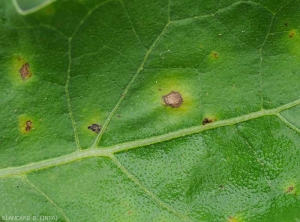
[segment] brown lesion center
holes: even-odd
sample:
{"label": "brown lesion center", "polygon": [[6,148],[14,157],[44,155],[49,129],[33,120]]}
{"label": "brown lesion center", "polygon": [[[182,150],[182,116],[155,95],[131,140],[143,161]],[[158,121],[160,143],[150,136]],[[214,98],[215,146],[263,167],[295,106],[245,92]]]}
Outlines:
{"label": "brown lesion center", "polygon": [[88,126],[88,130],[89,129],[94,132],[98,134],[99,133],[100,133],[102,126],[98,124],[93,124],[90,126]]}
{"label": "brown lesion center", "polygon": [[287,190],[286,192],[289,193],[293,191],[294,189],[293,185],[292,187],[291,185]]}
{"label": "brown lesion center", "polygon": [[202,125],[205,125],[214,121],[214,120],[209,118],[205,118],[202,122]]}
{"label": "brown lesion center", "polygon": [[29,78],[31,74],[29,70],[29,64],[27,63],[25,63],[21,68],[19,71],[19,72],[21,76],[22,80],[25,80]]}
{"label": "brown lesion center", "polygon": [[167,106],[172,106],[170,107],[176,108],[180,106],[182,104],[183,100],[180,94],[180,93],[173,91],[172,92],[164,96],[163,97],[164,101]]}
{"label": "brown lesion center", "polygon": [[29,119],[27,122],[26,120],[26,124],[25,129],[27,132],[31,130],[32,128],[32,123]]}

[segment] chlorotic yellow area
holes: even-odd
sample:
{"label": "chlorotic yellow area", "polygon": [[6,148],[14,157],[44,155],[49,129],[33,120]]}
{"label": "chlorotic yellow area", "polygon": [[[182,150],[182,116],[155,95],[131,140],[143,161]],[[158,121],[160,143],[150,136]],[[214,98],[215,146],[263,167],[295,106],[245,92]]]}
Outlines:
{"label": "chlorotic yellow area", "polygon": [[210,55],[210,57],[212,60],[216,60],[219,59],[219,53],[215,51],[212,51]]}
{"label": "chlorotic yellow area", "polygon": [[285,41],[288,40],[289,49],[292,56],[293,55],[299,58],[300,58],[300,39],[298,33],[299,32],[295,29],[294,29],[292,30],[288,33],[288,37],[287,38],[289,39],[285,39]]}
{"label": "chlorotic yellow area", "polygon": [[294,181],[290,181],[290,182],[285,184],[283,188],[284,192],[287,194],[295,194],[293,195],[297,194],[297,190],[296,183]]}
{"label": "chlorotic yellow area", "polygon": [[[18,124],[19,131],[22,135],[26,135],[30,134],[34,131],[37,126],[37,121],[31,116],[27,114],[23,114],[18,116],[18,120],[19,126]],[[26,130],[27,122],[28,121],[32,122],[31,123],[30,127],[32,128],[30,130]]]}
{"label": "chlorotic yellow area", "polygon": [[229,222],[242,222],[242,221],[241,217],[237,215],[238,216],[229,216],[227,220]]}
{"label": "chlorotic yellow area", "polygon": [[[179,115],[187,113],[188,111],[192,111],[194,106],[197,102],[195,92],[192,92],[193,87],[190,86],[187,82],[184,77],[176,76],[177,75],[174,75],[170,76],[158,77],[154,84],[151,86],[151,90],[153,93],[153,102],[155,102],[155,100],[159,100],[161,106],[165,106],[167,111],[168,112],[175,113]],[[163,97],[172,92],[178,92],[181,96],[183,100],[182,104],[178,107],[174,108],[165,104]]]}
{"label": "chlorotic yellow area", "polygon": [[208,118],[206,119],[212,120],[212,122],[218,121],[220,118],[220,116],[216,113],[215,112],[210,110],[207,110],[204,112],[203,119]]}
{"label": "chlorotic yellow area", "polygon": [[[107,117],[103,115],[103,113],[95,111],[90,111],[91,115],[86,118],[81,122],[80,127],[83,132],[85,132],[90,135],[94,136],[95,134],[96,133],[89,129],[88,130],[88,126],[91,126],[93,124],[97,124],[102,126],[103,127],[104,122]],[[85,113],[86,113],[86,111],[82,112]]]}
{"label": "chlorotic yellow area", "polygon": [[296,37],[296,32],[298,31],[294,29],[290,31],[288,35],[290,39],[291,37],[291,39],[295,37]]}
{"label": "chlorotic yellow area", "polygon": [[[32,69],[30,63],[30,62],[23,57],[19,55],[13,55],[11,59],[11,67],[7,68],[9,69],[8,71],[10,74],[11,80],[13,84],[14,85],[18,85],[23,84],[29,82],[32,78],[33,77],[32,73]],[[28,64],[27,71],[28,69],[28,76],[27,74],[25,78],[22,78],[20,71],[25,64]]]}

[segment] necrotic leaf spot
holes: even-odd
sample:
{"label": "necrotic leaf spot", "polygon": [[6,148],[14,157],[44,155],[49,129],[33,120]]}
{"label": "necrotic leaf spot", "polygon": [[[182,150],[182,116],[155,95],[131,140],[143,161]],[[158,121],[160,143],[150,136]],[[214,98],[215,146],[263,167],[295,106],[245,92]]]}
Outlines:
{"label": "necrotic leaf spot", "polygon": [[202,122],[203,125],[205,125],[212,122],[214,121],[211,119],[205,118]]}
{"label": "necrotic leaf spot", "polygon": [[180,94],[180,93],[172,91],[172,92],[164,96],[163,97],[164,101],[167,106],[172,106],[170,107],[176,108],[180,106],[182,104],[183,100]]}
{"label": "necrotic leaf spot", "polygon": [[100,133],[102,126],[98,124],[93,124],[90,126],[88,126],[88,130],[89,129],[98,134],[99,133]]}
{"label": "necrotic leaf spot", "polygon": [[292,186],[288,188],[287,193],[289,193],[293,191],[294,189],[294,187]]}
{"label": "necrotic leaf spot", "polygon": [[32,123],[29,119],[27,122],[26,120],[26,125],[25,129],[26,131],[30,131],[32,128]]}
{"label": "necrotic leaf spot", "polygon": [[21,68],[19,71],[20,75],[21,73],[21,78],[24,80],[30,77],[30,73],[28,67],[29,69],[29,64],[27,63],[25,63]]}

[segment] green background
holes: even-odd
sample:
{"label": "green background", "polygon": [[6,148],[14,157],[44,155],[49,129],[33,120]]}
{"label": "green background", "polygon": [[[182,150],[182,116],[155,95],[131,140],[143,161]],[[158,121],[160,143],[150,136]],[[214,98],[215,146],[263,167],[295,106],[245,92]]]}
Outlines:
{"label": "green background", "polygon": [[[0,215],[4,221],[7,216],[57,216],[58,221],[226,221],[232,222],[252,221],[300,221],[300,145],[300,70],[300,12],[299,1],[268,0],[262,1],[208,0],[147,0],[64,0],[49,2],[42,9],[25,6],[21,0],[2,0],[0,4],[0,115],[1,119],[0,142]],[[166,105],[162,97],[173,91],[180,93],[183,102],[177,109]],[[19,71],[26,62],[29,66],[30,77],[23,81]],[[93,124],[100,124],[102,131],[98,134],[87,128]],[[25,131],[27,120],[32,121],[32,130]],[[204,118],[213,121],[202,125]]]}

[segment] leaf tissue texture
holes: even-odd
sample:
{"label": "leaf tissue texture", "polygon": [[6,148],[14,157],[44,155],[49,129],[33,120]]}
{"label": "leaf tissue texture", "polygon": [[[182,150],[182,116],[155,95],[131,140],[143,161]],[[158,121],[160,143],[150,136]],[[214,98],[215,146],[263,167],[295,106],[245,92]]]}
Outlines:
{"label": "leaf tissue texture", "polygon": [[16,5],[18,1],[0,0],[0,115],[1,119],[0,142],[0,221],[31,221],[48,217],[48,221],[141,221],[270,222],[276,221],[287,222],[300,221],[300,1],[268,0],[237,1],[233,0],[61,0],[48,3],[36,10],[20,13]]}

